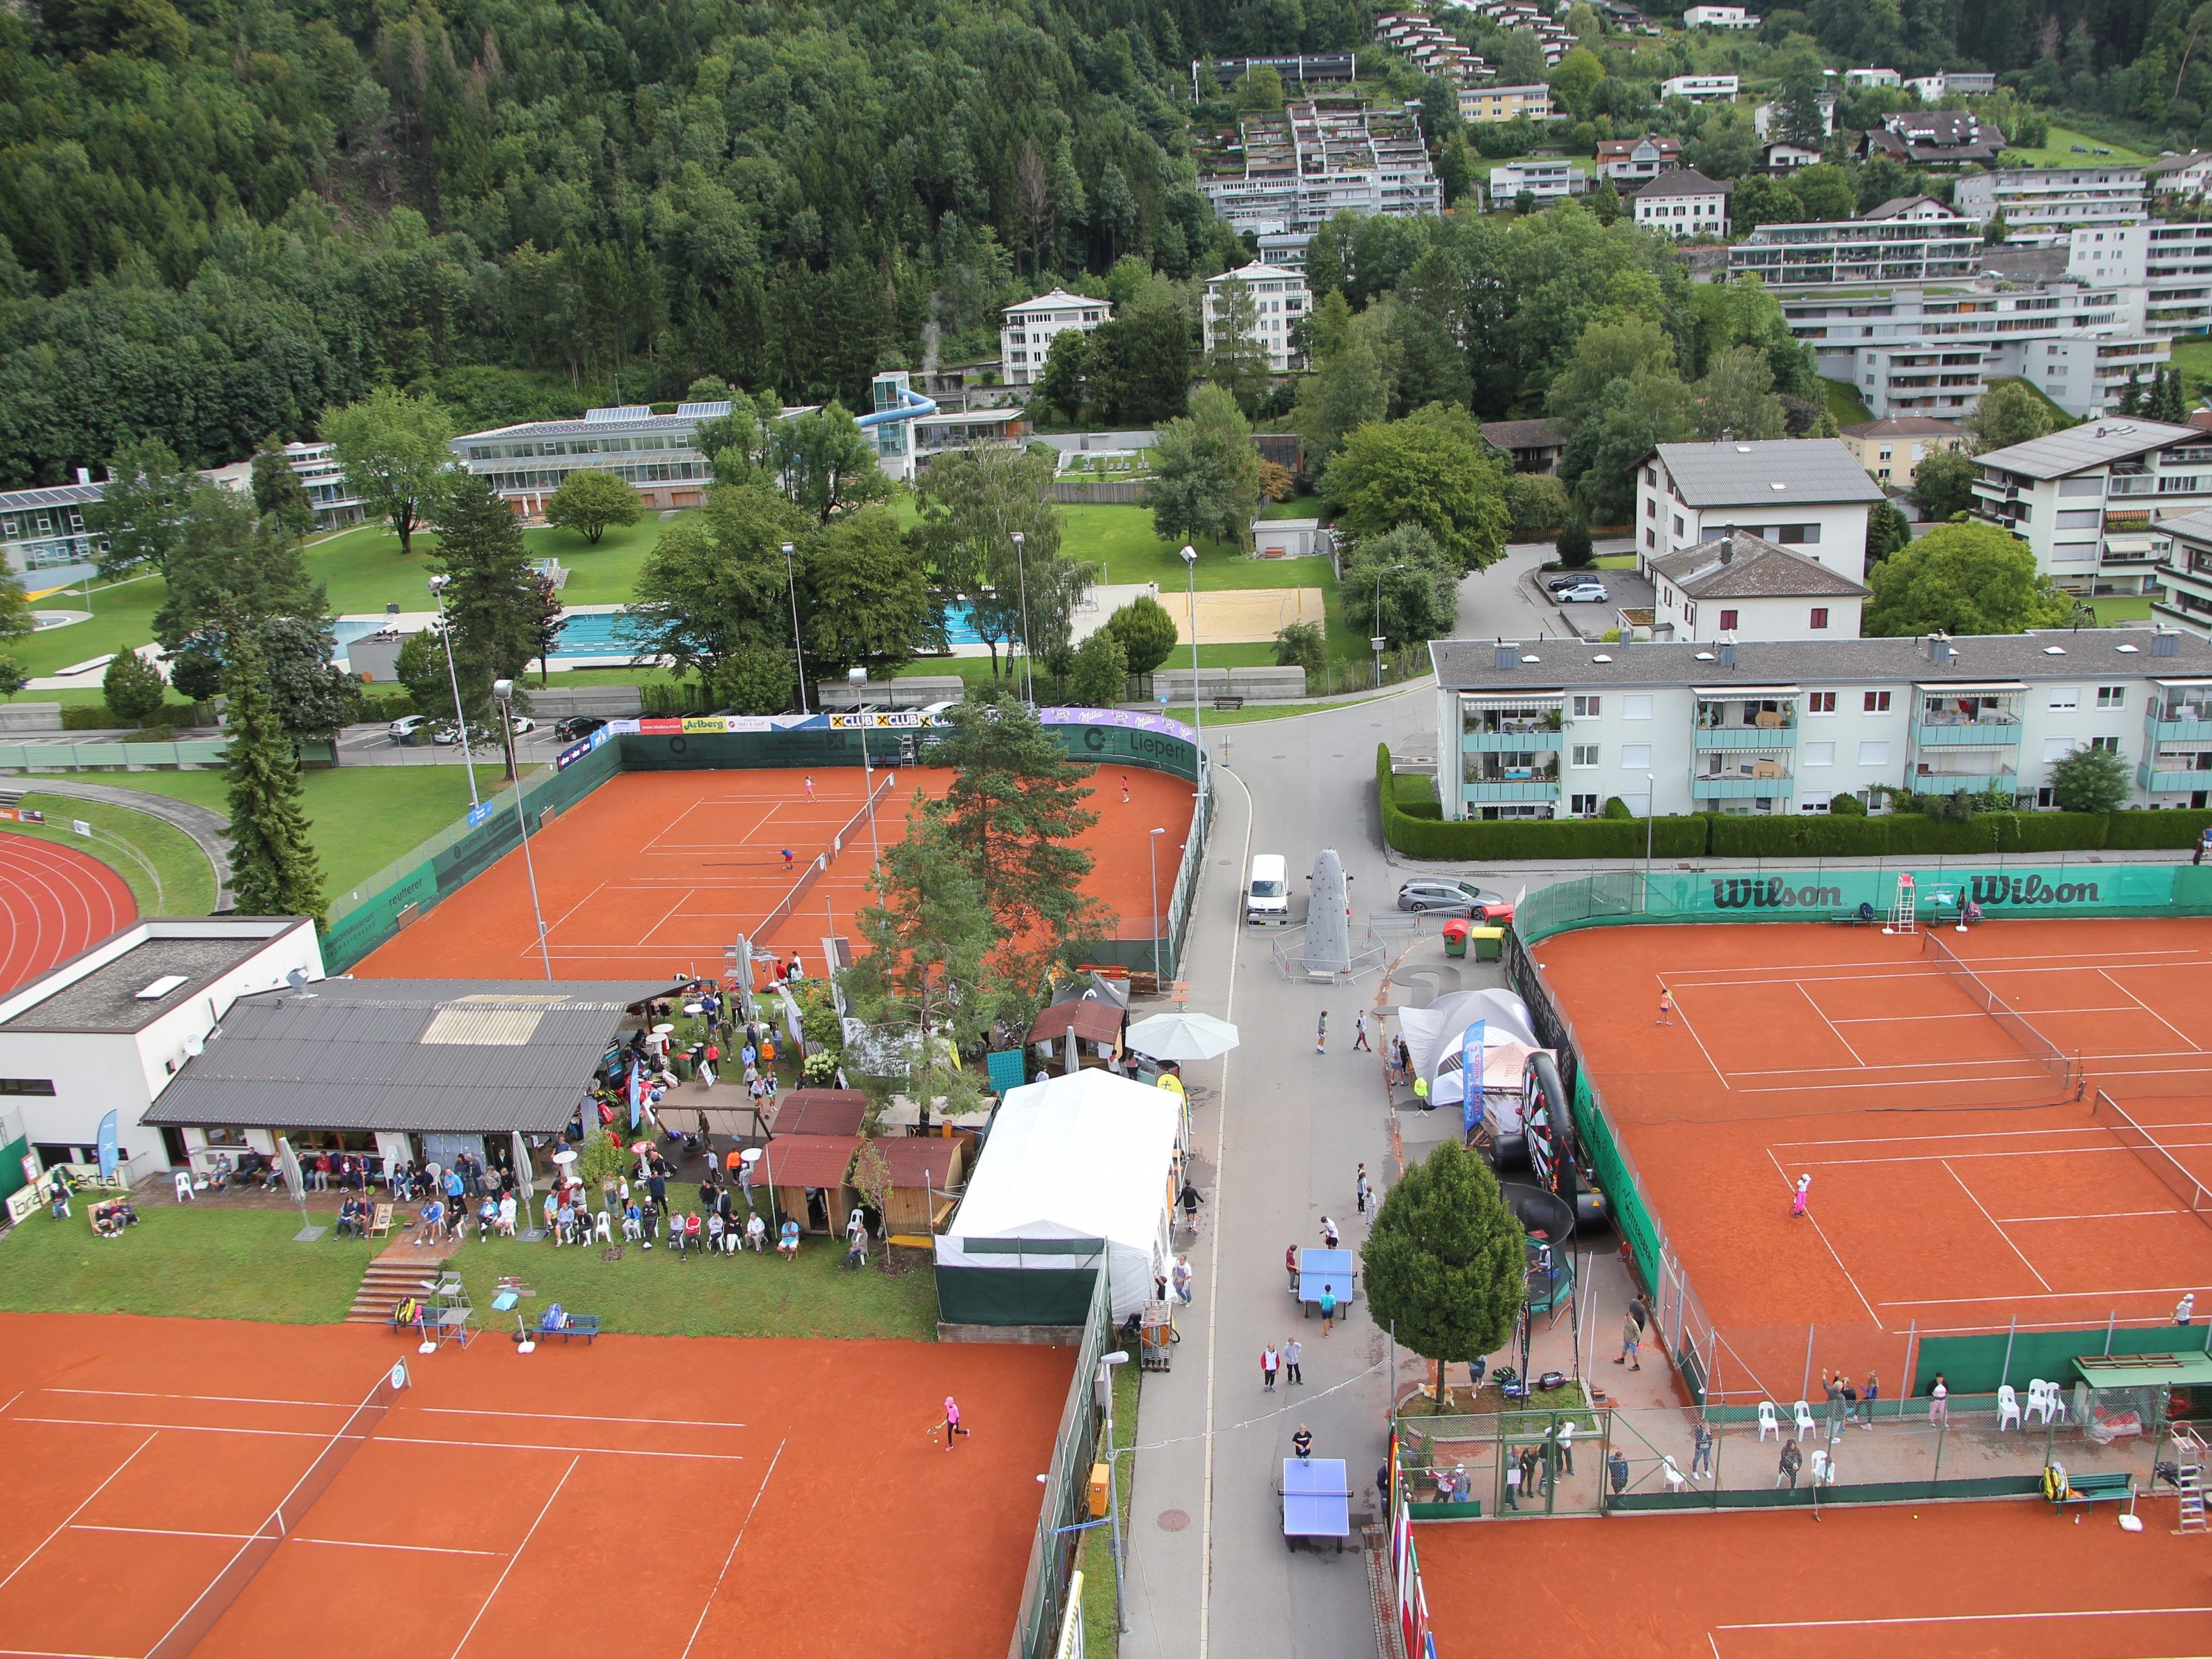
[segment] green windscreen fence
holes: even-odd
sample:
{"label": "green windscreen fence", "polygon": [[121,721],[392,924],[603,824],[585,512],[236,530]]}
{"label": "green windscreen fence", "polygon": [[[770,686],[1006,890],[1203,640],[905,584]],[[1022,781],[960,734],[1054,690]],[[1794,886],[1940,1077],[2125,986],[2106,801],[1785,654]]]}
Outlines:
{"label": "green windscreen fence", "polygon": [[1915,1358],[1912,1394],[1922,1395],[1940,1371],[1951,1395],[1992,1394],[2007,1382],[2024,1395],[2029,1381],[2047,1379],[2069,1389],[2077,1377],[2073,1361],[2083,1356],[2158,1354],[2200,1354],[2212,1352],[2212,1326],[2165,1324],[2065,1330],[2027,1330],[1923,1338]]}

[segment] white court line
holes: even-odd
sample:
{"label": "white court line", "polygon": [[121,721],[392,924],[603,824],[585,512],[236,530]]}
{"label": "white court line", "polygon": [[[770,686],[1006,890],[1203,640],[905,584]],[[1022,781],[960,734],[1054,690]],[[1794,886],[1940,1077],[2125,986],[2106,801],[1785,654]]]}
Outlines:
{"label": "white court line", "polygon": [[105,1491],[159,1435],[149,1434],[146,1439],[131,1453],[55,1528],[3,1577],[0,1577],[0,1589],[3,1588],[57,1537],[74,1523],[77,1516]]}
{"label": "white court line", "polygon": [[2186,1212],[2176,1207],[2159,1210],[2111,1212],[2094,1212],[2075,1215],[2040,1216],[2002,1218],[2002,1224],[2007,1225],[2033,1223],[2073,1222],[2093,1219],[2145,1218],[2157,1216],[2170,1216]]}
{"label": "white court line", "polygon": [[14,1648],[0,1648],[0,1656],[6,1656],[6,1659],[122,1659],[123,1656]]}
{"label": "white court line", "polygon": [[[1887,1329],[1845,1264],[1808,1207],[1802,1218],[1812,1222],[1815,1232],[1861,1302],[1869,1318],[1878,1328]],[[1769,1155],[1786,1190],[1794,1193],[1794,1184],[1770,1147]]]}
{"label": "white court line", "polygon": [[[1899,966],[1912,963],[1939,972],[1925,957],[1917,955],[1898,961],[1827,961],[1742,967],[1721,964],[1690,969],[1668,975],[1670,983],[1695,984],[1692,975],[1731,975],[1703,981],[1715,987],[1764,982],[1786,973],[1800,976],[1820,970],[1837,969],[1836,978],[1873,980],[1894,972]],[[2085,965],[2077,954],[2053,953],[2021,956],[1962,958],[1978,972],[2051,972],[2080,971]],[[2191,963],[2112,961],[2105,965],[2121,968],[2201,965],[2203,953],[2196,948],[2183,948],[2145,949],[2114,953],[2116,957],[2189,957]],[[2049,967],[2024,966],[2035,963],[2051,963]]]}
{"label": "white court line", "polygon": [[243,1534],[178,1528],[129,1527],[92,1523],[75,1523],[70,1529],[137,1535],[169,1536],[210,1539],[230,1541],[244,1541],[258,1535],[252,1533]]}
{"label": "white court line", "polygon": [[334,1437],[326,1431],[257,1428],[109,1419],[69,1419],[26,1415],[15,1420],[57,1425],[120,1427],[162,1431],[266,1436],[275,1437],[301,1437],[327,1441],[345,1437]]}
{"label": "white court line", "polygon": [[2106,969],[2100,967],[2097,970],[2100,976],[2127,997],[2135,1006],[2151,1015],[2184,1042],[2191,1051],[2203,1053],[2203,1048],[2149,1005],[2113,978]]}
{"label": "white court line", "polygon": [[1814,1630],[1869,1626],[1893,1626],[2132,1617],[2191,1616],[2212,1613],[2212,1607],[2131,1607],[2055,1611],[1880,1617],[1719,1625],[1716,1630],[1735,1632]]}
{"label": "white court line", "polygon": [[[1906,1015],[1880,1015],[1844,1018],[1840,1024],[1870,1024],[1893,1026],[1951,1021],[1983,1019],[1990,1017],[1986,1011],[1978,1009],[1956,1013],[1923,1013]],[[2076,1006],[2047,1009],[2027,1009],[2008,1005],[2014,1013],[2026,1017],[2046,1013],[2075,1014],[2102,1014],[2137,1012],[2136,1004],[2090,1007]]]}
{"label": "white court line", "polygon": [[[1977,1058],[1949,1057],[1934,1060],[1863,1065],[1862,1069],[1870,1072],[1899,1072],[1924,1073],[1933,1066],[1963,1067],[2016,1066],[2034,1061],[2022,1052],[2012,1055]],[[1796,1066],[1741,1069],[1734,1074],[1743,1077],[1792,1076],[1832,1069],[1816,1065],[1802,1065]],[[1895,1079],[1904,1083],[1916,1082],[1917,1079]],[[1854,1083],[1851,1087],[1868,1086]]]}
{"label": "white court line", "polygon": [[283,1540],[288,1543],[347,1547],[471,1557],[498,1557],[502,1552],[411,1544],[301,1537],[294,1534]]}
{"label": "white court line", "polygon": [[[1778,1083],[1735,1089],[1744,1094],[1783,1093],[1802,1096],[1842,1091],[1853,1092],[1923,1089],[1952,1085],[2030,1084],[2043,1077],[2048,1082],[2050,1074],[2039,1069],[2014,1075],[2002,1073],[1987,1073],[1973,1075],[1922,1075],[1832,1084],[1796,1085]],[[1991,1102],[1943,1106],[1935,1109],[1962,1112],[1979,1110],[1996,1111],[2021,1103]],[[1802,1077],[1825,1069],[1809,1066],[1798,1073],[1784,1074]],[[1848,1111],[1849,1107],[1838,1107],[1838,1113]]]}
{"label": "white court line", "polygon": [[4,1415],[22,1396],[24,1390],[18,1390],[15,1394],[12,1395],[4,1404],[0,1404],[0,1415]]}
{"label": "white court line", "polygon": [[1805,1001],[1823,1021],[1843,1045],[1855,1064],[1864,1069],[1866,1064],[1863,1058],[1844,1037],[1834,1021],[1830,1018],[1812,997],[1810,992],[1802,981],[1794,981]]}
{"label": "white court line", "polygon": [[574,1457],[495,1583],[453,1651],[453,1659],[457,1659],[500,1592],[509,1574],[554,1504],[580,1459]]}
{"label": "white court line", "polygon": [[201,1395],[55,1387],[40,1389],[40,1392],[49,1394],[120,1398],[179,1400],[198,1402],[240,1403],[353,1411],[358,1404],[256,1397],[208,1395]]}
{"label": "white court line", "polygon": [[25,1416],[17,1421],[76,1426],[112,1426],[193,1433],[213,1433],[336,1440],[347,1438],[374,1439],[380,1443],[410,1444],[528,1452],[548,1452],[685,1460],[738,1462],[749,1461],[743,1455],[550,1444],[543,1442],[507,1443],[383,1434],[334,1437],[324,1431]]}
{"label": "white court line", "polygon": [[2132,1287],[2124,1290],[2094,1290],[2044,1294],[2021,1293],[2002,1297],[1985,1296],[1884,1301],[1882,1307],[1905,1307],[1974,1304],[1998,1301],[2042,1300],[2098,1300],[2143,1296],[2168,1297],[2202,1288],[2193,1285],[2171,1287]]}
{"label": "white court line", "polygon": [[[1855,1165],[1942,1161],[1946,1158],[1980,1160],[2029,1157],[2057,1158],[2127,1152],[2133,1156],[2132,1149],[2118,1144],[2103,1146],[2081,1146],[2064,1148],[2030,1148],[2019,1151],[1978,1152],[1963,1151],[1915,1156],[1900,1154],[1864,1158],[1815,1158],[1806,1160],[1822,1167],[1847,1167]],[[2166,1143],[2181,1150],[2199,1148],[2212,1143]]]}
{"label": "white court line", "polygon": [[1969,1198],[1978,1210],[2038,1280],[2047,1293],[2051,1288],[2029,1259],[2009,1237],[1969,1187],[1948,1162],[1944,1160],[1943,1166]]}
{"label": "white court line", "polygon": [[[1864,1146],[1888,1141],[1912,1144],[1952,1139],[2000,1139],[2038,1135],[2090,1134],[2105,1139],[2111,1133],[2101,1125],[2091,1124],[2080,1126],[2047,1128],[1950,1132],[1946,1133],[1905,1135],[1879,1135],[1831,1139],[1771,1143],[1778,1147],[1835,1146]],[[2191,1121],[2152,1127],[2188,1128],[2212,1128],[2212,1121]]]}
{"label": "white court line", "polygon": [[666,1419],[637,1417],[612,1417],[601,1414],[556,1413],[538,1411],[522,1412],[489,1408],[442,1407],[424,1407],[413,1408],[423,1413],[507,1418],[525,1418],[533,1420],[569,1420],[621,1423],[650,1426],[743,1429],[748,1426],[745,1423],[708,1419]]}
{"label": "white court line", "polygon": [[[1675,1018],[1698,1046],[1708,1066],[1713,1072],[1724,1089],[1733,1090],[1734,1086],[1729,1073],[1719,1066],[1714,1060],[1677,998],[1673,1011]],[[1669,981],[1662,975],[1658,981],[1662,991],[1669,989]]]}
{"label": "white court line", "polygon": [[776,1466],[786,1442],[780,1439],[779,1444],[729,1550],[679,1659],[689,1659],[706,1619],[720,1593],[735,1555]]}

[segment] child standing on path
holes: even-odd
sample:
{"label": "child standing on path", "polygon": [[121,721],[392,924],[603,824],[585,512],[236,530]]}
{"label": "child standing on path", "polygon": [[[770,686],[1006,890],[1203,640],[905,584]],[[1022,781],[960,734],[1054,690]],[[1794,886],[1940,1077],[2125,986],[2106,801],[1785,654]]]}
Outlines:
{"label": "child standing on path", "polygon": [[1324,1009],[1320,1012],[1316,1035],[1316,1054],[1325,1053],[1328,1014]]}
{"label": "child standing on path", "polygon": [[1271,1392],[1274,1389],[1280,1360],[1278,1351],[1271,1342],[1263,1348],[1261,1362],[1264,1390]]}
{"label": "child standing on path", "polygon": [[1367,1173],[1364,1163],[1358,1164],[1355,1184],[1357,1209],[1359,1214],[1364,1217],[1368,1213],[1370,1188]]}
{"label": "child standing on path", "polygon": [[1790,1212],[1792,1218],[1806,1215],[1811,1176],[1808,1172],[1801,1176],[1795,1187]]}
{"label": "child standing on path", "polygon": [[1355,1040],[1353,1045],[1353,1052],[1372,1052],[1364,1020],[1364,1011],[1355,1013]]}

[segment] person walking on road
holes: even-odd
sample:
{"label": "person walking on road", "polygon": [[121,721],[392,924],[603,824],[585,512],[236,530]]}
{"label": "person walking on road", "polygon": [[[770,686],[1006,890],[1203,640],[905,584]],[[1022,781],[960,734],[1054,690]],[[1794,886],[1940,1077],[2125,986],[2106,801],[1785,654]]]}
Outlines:
{"label": "person walking on road", "polygon": [[1639,1350],[1644,1328],[1631,1310],[1624,1318],[1622,1352],[1613,1361],[1616,1364],[1628,1364],[1631,1369],[1640,1370]]}
{"label": "person walking on road", "polygon": [[1355,1182],[1356,1203],[1358,1212],[1364,1218],[1368,1214],[1370,1193],[1370,1181],[1364,1163],[1358,1164]]}
{"label": "person walking on road", "polygon": [[1302,1343],[1294,1338],[1286,1342],[1282,1356],[1288,1384],[1302,1385],[1303,1381],[1301,1366],[1302,1354]]}
{"label": "person walking on road", "polygon": [[1171,1271],[1171,1280],[1176,1296],[1186,1307],[1191,1304],[1193,1273],[1186,1255],[1178,1257]]}
{"label": "person walking on road", "polygon": [[1274,1389],[1280,1362],[1279,1351],[1270,1343],[1264,1347],[1261,1360],[1264,1389],[1271,1393]]}
{"label": "person walking on road", "polygon": [[1319,1014],[1316,1035],[1316,1054],[1325,1054],[1328,1018],[1327,1011],[1323,1009]]}
{"label": "person walking on road", "polygon": [[1352,1047],[1354,1052],[1373,1052],[1369,1041],[1364,1011],[1355,1014],[1355,1039]]}

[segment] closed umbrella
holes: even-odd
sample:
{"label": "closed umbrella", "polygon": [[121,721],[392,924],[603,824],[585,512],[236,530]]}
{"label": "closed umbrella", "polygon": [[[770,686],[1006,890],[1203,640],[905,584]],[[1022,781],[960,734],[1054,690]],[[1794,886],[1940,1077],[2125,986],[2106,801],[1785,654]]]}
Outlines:
{"label": "closed umbrella", "polygon": [[1202,1012],[1176,1012],[1151,1016],[1129,1026],[1126,1039],[1129,1048],[1158,1060],[1194,1060],[1215,1058],[1240,1045],[1237,1026]]}

